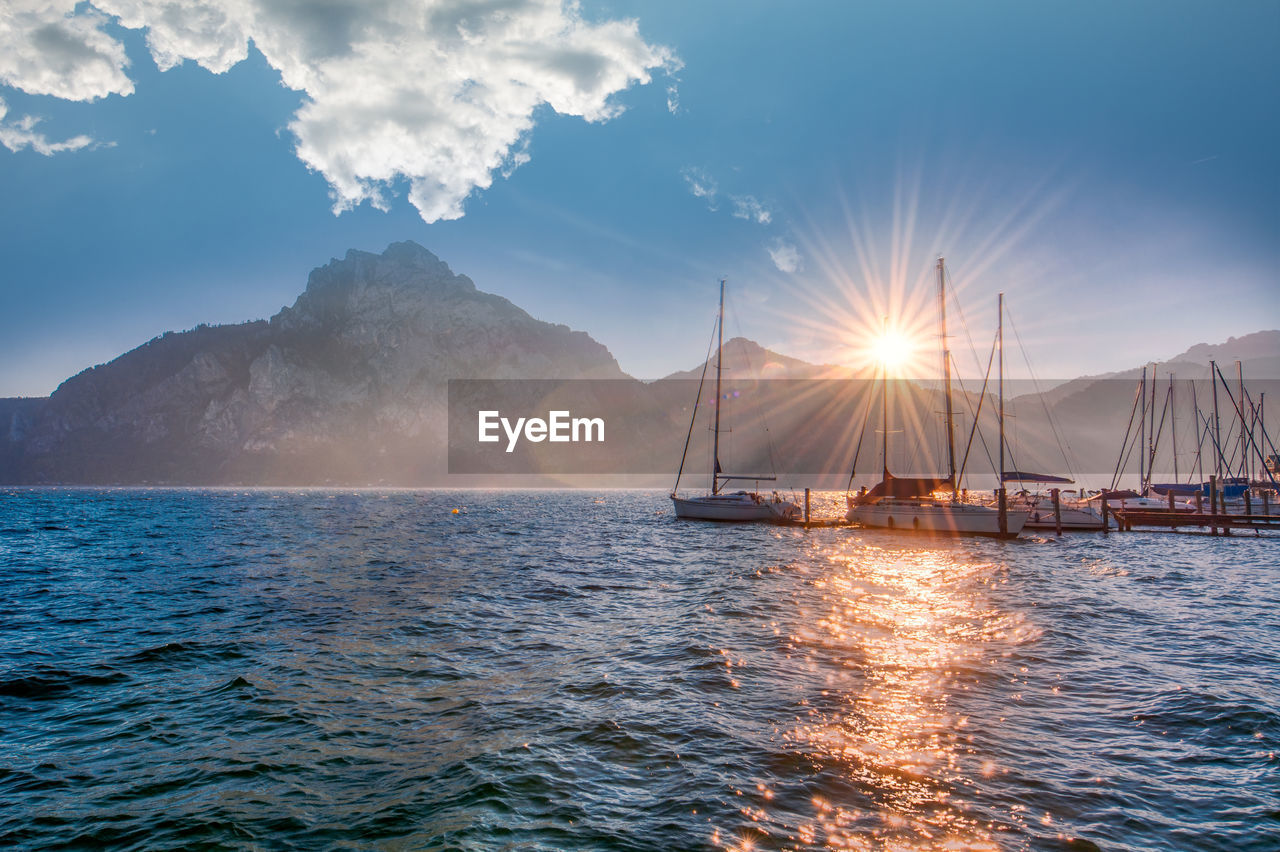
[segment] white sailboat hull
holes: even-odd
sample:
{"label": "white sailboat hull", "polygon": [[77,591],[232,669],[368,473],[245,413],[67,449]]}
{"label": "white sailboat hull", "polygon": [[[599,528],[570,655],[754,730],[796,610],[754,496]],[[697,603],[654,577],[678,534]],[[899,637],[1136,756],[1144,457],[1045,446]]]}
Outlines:
{"label": "white sailboat hull", "polygon": [[[1099,531],[1103,529],[1103,521],[1100,510],[1089,505],[1062,501],[1060,505],[1061,528],[1065,531]],[[1025,510],[1030,513],[1023,529],[1052,531],[1058,529],[1051,498],[1041,498],[1016,504],[1019,510]]]}
{"label": "white sailboat hull", "polygon": [[[1060,511],[1061,527],[1065,531],[1100,531],[1103,527],[1103,520],[1100,513],[1089,509],[1076,508],[1063,506]],[[1045,530],[1057,530],[1057,524],[1052,506],[1047,507],[1036,507],[1031,510],[1024,529]]]}
{"label": "white sailboat hull", "polygon": [[709,495],[686,498],[671,496],[677,519],[741,522],[775,522],[799,518],[800,510],[796,504],[784,500],[767,498],[758,494],[739,493],[724,495]]}
{"label": "white sailboat hull", "polygon": [[895,499],[851,506],[847,515],[848,520],[865,527],[912,531],[946,535],[976,535],[1015,538],[1023,528],[1028,518],[1028,511],[1010,510],[1006,512],[1006,532],[1000,532],[999,511],[993,508],[968,504],[905,500]]}

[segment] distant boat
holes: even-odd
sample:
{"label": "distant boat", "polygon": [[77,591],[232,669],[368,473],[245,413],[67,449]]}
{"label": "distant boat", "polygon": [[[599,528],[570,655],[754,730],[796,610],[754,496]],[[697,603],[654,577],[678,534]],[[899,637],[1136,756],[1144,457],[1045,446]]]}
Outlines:
{"label": "distant boat", "polygon": [[[911,478],[894,477],[888,470],[887,365],[882,368],[881,396],[883,444],[883,480],[868,492],[849,499],[847,519],[862,526],[953,535],[977,535],[1007,538],[1017,537],[1029,515],[1027,511],[1011,509],[1005,504],[1003,487],[997,492],[998,508],[961,502],[958,497],[954,447],[954,423],[950,373],[950,354],[946,346],[945,294],[945,270],[943,257],[937,264],[939,296],[939,319],[942,348],[949,477]],[[1000,435],[1002,469],[1003,465],[1003,400],[1001,396]],[[948,500],[932,496],[945,487],[952,493]]]}
{"label": "distant boat", "polygon": [[[718,454],[720,427],[724,302],[725,281],[721,279],[717,332],[715,413],[713,431],[713,449],[710,493],[698,496],[678,497],[679,485],[688,451],[689,441],[687,437],[675,486],[670,494],[677,519],[744,522],[775,522],[797,520],[801,515],[801,507],[783,498],[775,490],[769,497],[753,491],[740,490],[730,493],[719,493],[723,484],[730,481],[776,481],[775,475],[741,475],[723,474]],[[705,363],[698,390],[698,402],[701,396],[707,367]],[[691,436],[697,413],[697,403],[695,403],[689,430]]]}

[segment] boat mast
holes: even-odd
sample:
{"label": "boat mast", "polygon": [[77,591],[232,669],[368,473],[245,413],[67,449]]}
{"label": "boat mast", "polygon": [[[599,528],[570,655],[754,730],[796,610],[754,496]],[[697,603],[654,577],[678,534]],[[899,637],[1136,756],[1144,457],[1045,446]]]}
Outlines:
{"label": "boat mast", "polygon": [[1005,425],[1003,383],[1003,292],[998,295],[998,329],[997,346],[999,354],[998,377],[999,419],[999,488],[998,495],[999,531],[1002,536],[1008,533],[1007,502],[1005,484]]}
{"label": "boat mast", "polygon": [[720,424],[722,359],[723,353],[723,328],[725,279],[720,279],[719,312],[717,330],[716,396],[714,410],[713,454],[712,495],[718,494],[718,479],[721,468],[718,456],[718,447]]}
{"label": "boat mast", "polygon": [[1215,466],[1215,474],[1220,482],[1222,477],[1223,469],[1223,456],[1221,444],[1221,433],[1217,386],[1217,370],[1215,361],[1210,360],[1211,379],[1213,394],[1214,426]]}
{"label": "boat mast", "polygon": [[1170,424],[1171,428],[1171,444],[1173,464],[1173,480],[1175,483],[1179,481],[1178,471],[1176,425],[1176,419],[1175,374],[1171,373],[1169,381],[1169,389],[1168,393],[1171,416]]}
{"label": "boat mast", "polygon": [[1240,404],[1239,410],[1240,420],[1240,442],[1242,474],[1246,481],[1250,480],[1250,458],[1248,452],[1248,425],[1246,421],[1244,410],[1245,404],[1245,391],[1244,387],[1241,361],[1236,360]]}
{"label": "boat mast", "polygon": [[1140,394],[1141,404],[1139,419],[1140,430],[1139,441],[1139,455],[1140,471],[1139,494],[1145,493],[1146,478],[1145,461],[1148,450],[1146,436],[1147,407],[1146,388],[1147,367],[1145,365],[1142,370]]}
{"label": "boat mast", "polygon": [[948,469],[953,501],[957,499],[957,485],[954,442],[954,420],[950,370],[950,355],[947,342],[944,258],[940,256],[937,263],[939,316],[940,320],[940,333],[943,367],[946,427],[948,459]]}
{"label": "boat mast", "polygon": [[1195,425],[1195,434],[1197,438],[1196,457],[1195,467],[1197,476],[1200,481],[1198,485],[1202,488],[1204,479],[1202,454],[1204,434],[1201,430],[1201,414],[1198,407],[1198,399],[1195,380],[1189,380],[1190,388],[1192,392],[1193,414],[1193,421]]}
{"label": "boat mast", "polygon": [[[887,361],[882,355],[881,407],[882,411],[882,458],[883,480],[888,481],[889,473],[887,464],[888,452],[887,405]],[[887,315],[882,322],[882,336],[887,333]]]}
{"label": "boat mast", "polygon": [[1149,420],[1147,436],[1148,444],[1148,455],[1146,488],[1143,492],[1145,496],[1154,477],[1154,467],[1157,442],[1156,427],[1156,402],[1158,387],[1157,377],[1158,371],[1158,365],[1153,362],[1151,378],[1151,393],[1149,411]]}

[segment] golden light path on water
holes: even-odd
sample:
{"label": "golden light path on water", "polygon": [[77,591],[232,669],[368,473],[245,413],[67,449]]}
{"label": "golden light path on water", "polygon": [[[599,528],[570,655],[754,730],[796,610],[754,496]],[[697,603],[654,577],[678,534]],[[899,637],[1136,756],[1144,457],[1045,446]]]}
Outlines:
{"label": "golden light path on water", "polygon": [[[972,721],[953,707],[957,693],[979,687],[986,660],[1011,654],[1016,646],[1034,641],[1041,632],[1020,613],[1002,612],[992,604],[987,591],[1006,580],[1000,565],[980,560],[954,542],[902,542],[849,539],[825,553],[825,573],[811,581],[814,610],[798,613],[790,640],[793,664],[827,672],[819,701],[805,701],[809,711],[782,732],[786,746],[828,771],[834,767],[861,794],[855,807],[846,802],[812,797],[810,818],[794,828],[793,841],[780,848],[935,850],[998,850],[999,827],[971,813],[967,802],[1000,768],[976,753],[969,730]],[[759,848],[758,840],[720,835],[716,838],[724,848]],[[757,823],[768,822],[767,808],[749,816]]]}

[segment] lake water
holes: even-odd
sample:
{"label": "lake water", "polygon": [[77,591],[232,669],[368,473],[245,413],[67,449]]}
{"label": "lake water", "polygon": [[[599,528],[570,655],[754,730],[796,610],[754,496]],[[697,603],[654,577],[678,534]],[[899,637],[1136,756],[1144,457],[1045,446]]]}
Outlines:
{"label": "lake water", "polygon": [[0,847],[290,849],[985,849],[1280,850],[1280,541],[1149,534],[948,541],[872,531],[678,523],[661,492],[403,492],[87,490],[0,490]]}

